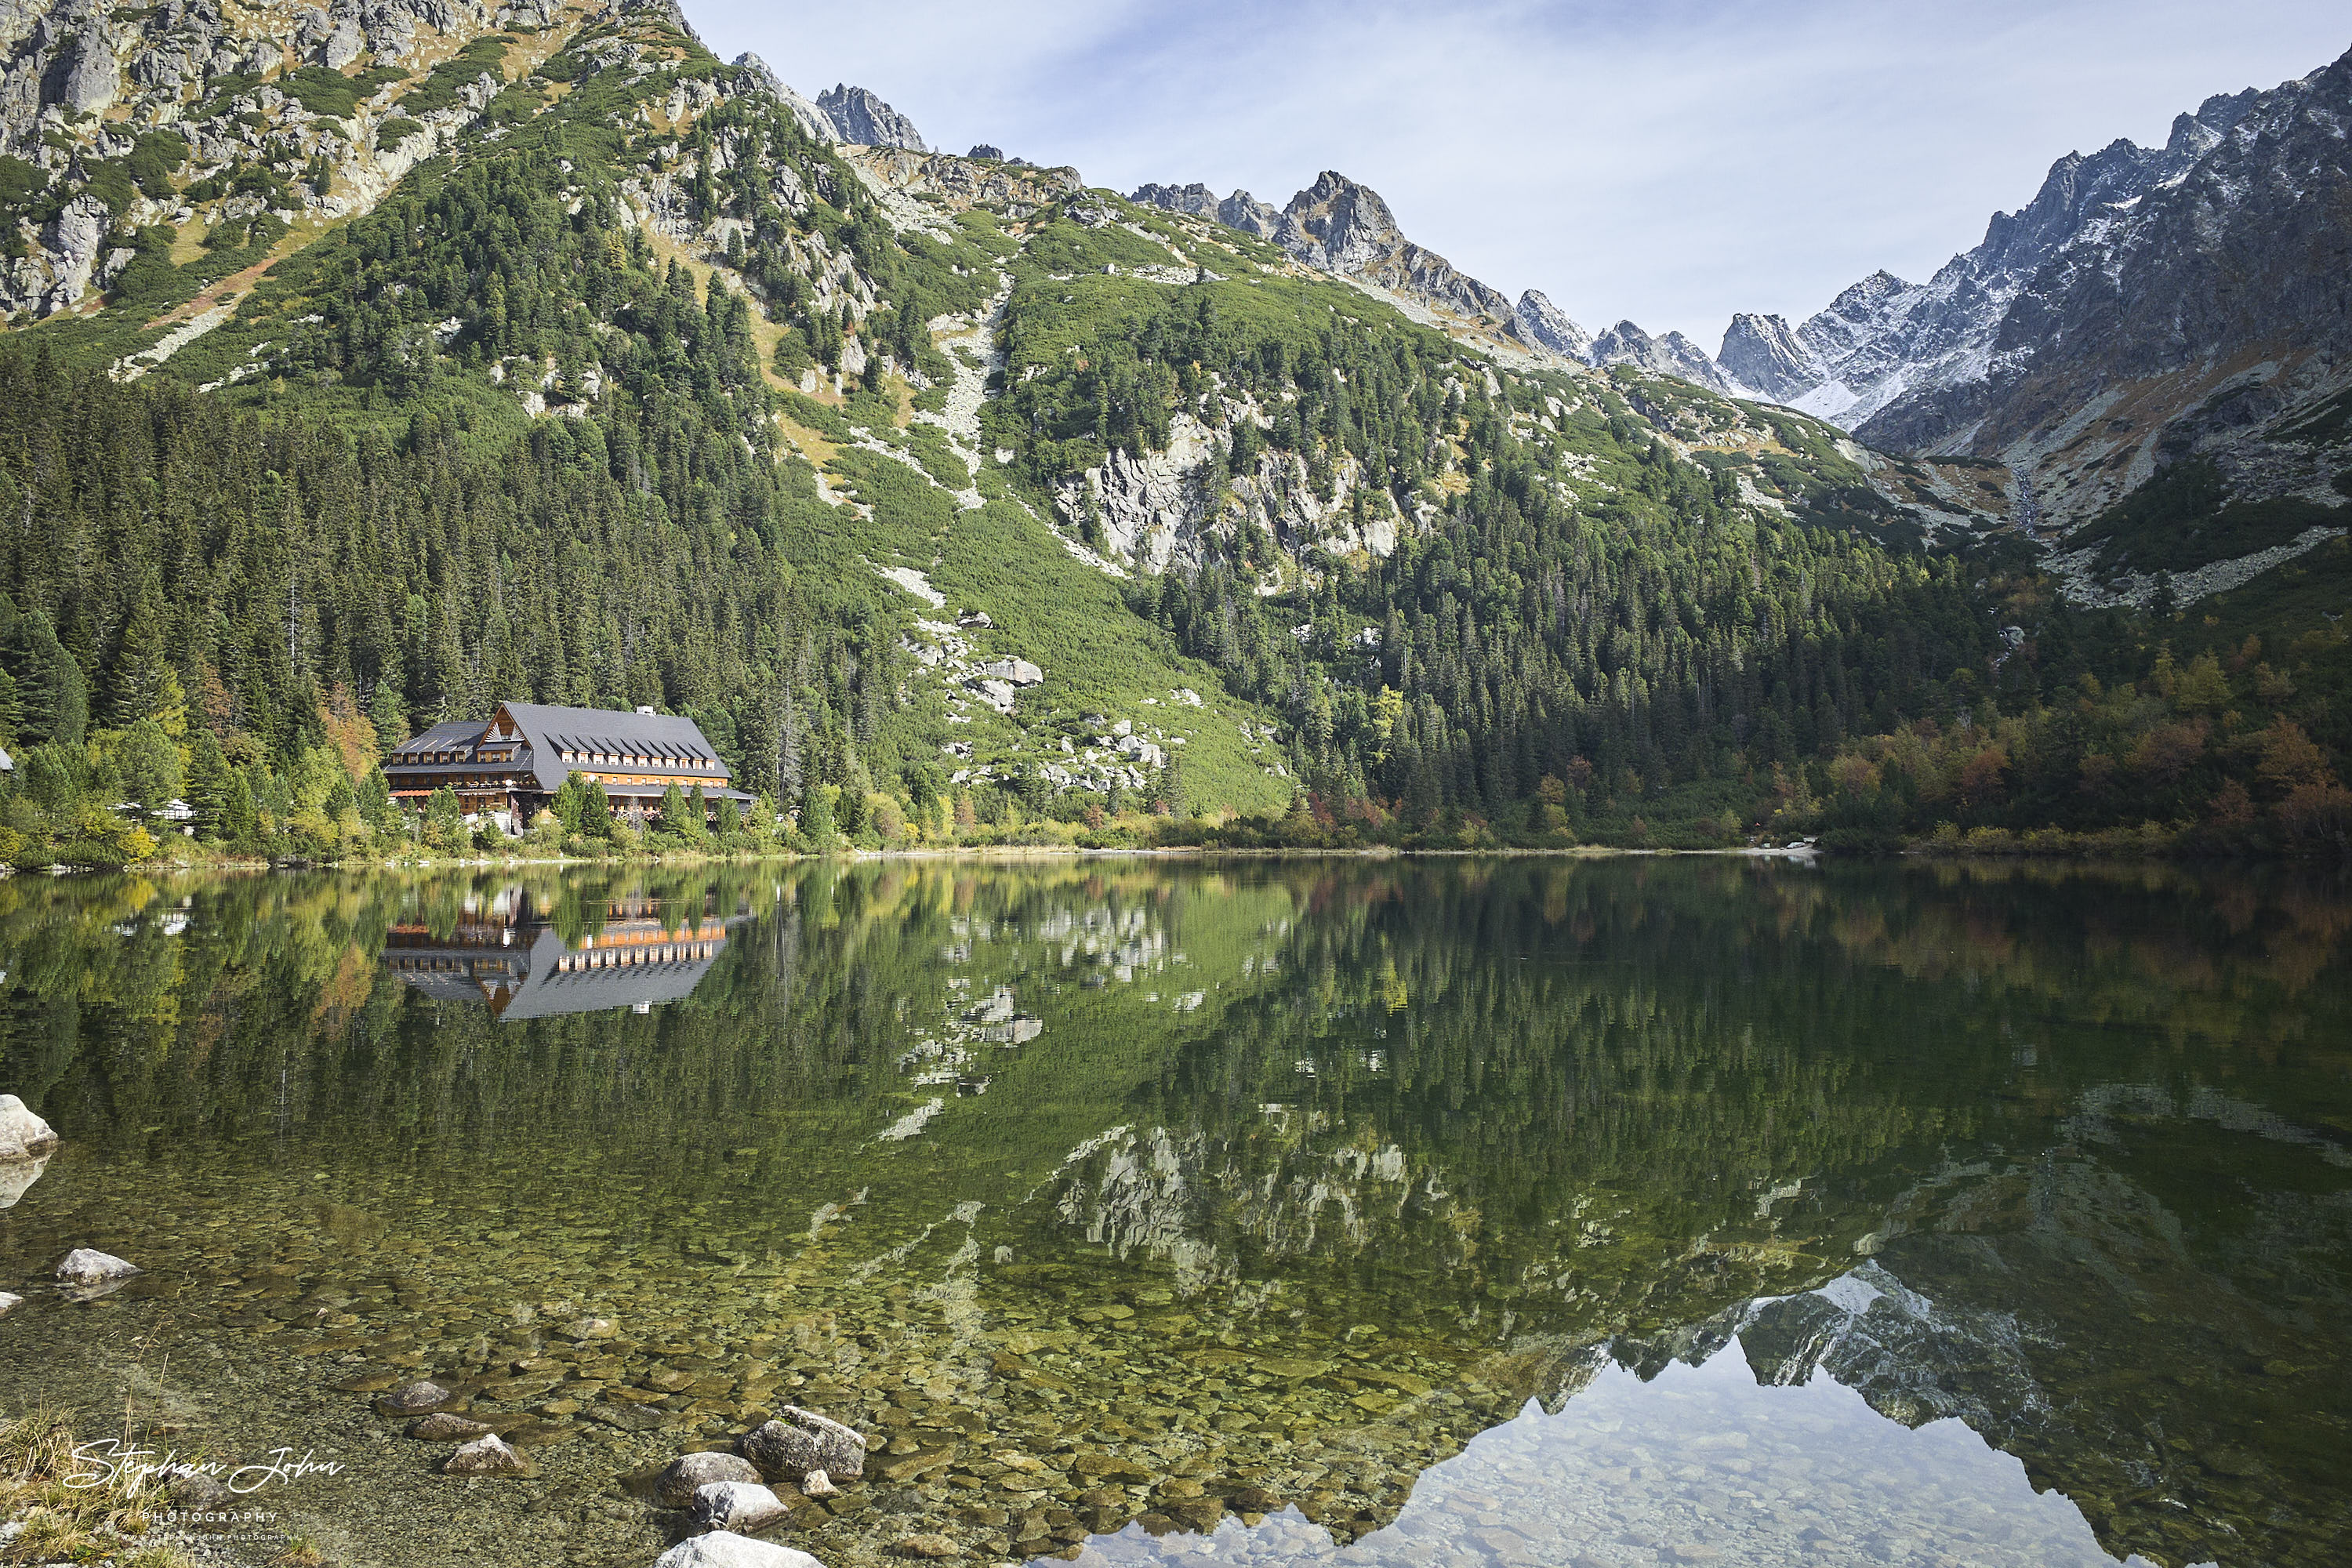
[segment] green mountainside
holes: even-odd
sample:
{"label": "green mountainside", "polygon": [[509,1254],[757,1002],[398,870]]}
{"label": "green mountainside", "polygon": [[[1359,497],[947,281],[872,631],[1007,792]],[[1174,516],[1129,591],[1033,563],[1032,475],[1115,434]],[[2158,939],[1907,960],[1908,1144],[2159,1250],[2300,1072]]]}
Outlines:
{"label": "green mountainside", "polygon": [[203,838],[283,855],[380,850],[404,833],[372,763],[405,733],[504,700],[658,707],[695,717],[746,786],[866,845],[974,838],[1715,844],[1827,829],[1864,844],[1932,830],[2130,832],[2131,842],[2252,847],[2340,845],[2351,830],[2344,633],[2265,581],[2177,615],[2074,609],[2031,564],[2007,470],[1975,459],[1890,458],[1807,417],[1622,365],[1597,371],[1309,268],[1250,235],[1087,188],[1075,172],[848,142],[754,60],[723,64],[664,5],[374,13],[307,43],[310,14],[172,5],[139,25],[68,5],[9,47],[44,108],[0,126],[14,256],[0,290],[0,739],[24,759],[0,828],[0,858],[122,859],[144,849],[111,805],[190,800]]}

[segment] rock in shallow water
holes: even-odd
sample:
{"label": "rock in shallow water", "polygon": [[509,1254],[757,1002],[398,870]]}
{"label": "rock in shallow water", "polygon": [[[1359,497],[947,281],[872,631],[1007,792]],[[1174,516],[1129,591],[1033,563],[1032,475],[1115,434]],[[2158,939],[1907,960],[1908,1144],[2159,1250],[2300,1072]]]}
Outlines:
{"label": "rock in shallow water", "polygon": [[800,1489],[806,1498],[816,1499],[840,1495],[840,1489],[834,1485],[826,1470],[820,1468],[809,1471],[800,1481]]}
{"label": "rock in shallow water", "polygon": [[76,1248],[57,1266],[56,1278],[72,1285],[91,1286],[127,1279],[142,1272],[139,1268],[119,1258],[89,1248]]}
{"label": "rock in shallow water", "polygon": [[737,1448],[767,1479],[799,1479],[814,1470],[821,1470],[835,1479],[856,1479],[863,1476],[866,1443],[854,1429],[799,1406],[784,1405],[777,1416],[740,1438]]}
{"label": "rock in shallow water", "polygon": [[432,1410],[449,1402],[455,1395],[451,1391],[429,1381],[418,1381],[404,1384],[381,1396],[376,1402],[378,1408],[385,1414],[396,1415],[415,1414]]}
{"label": "rock in shallow water", "polygon": [[0,1163],[22,1162],[42,1157],[59,1142],[57,1134],[40,1117],[31,1111],[19,1098],[12,1094],[0,1094]]}
{"label": "rock in shallow water", "polygon": [[824,1568],[817,1559],[804,1552],[723,1531],[691,1538],[667,1551],[656,1561],[655,1568]]}
{"label": "rock in shallow water", "polygon": [[720,1451],[700,1451],[679,1456],[659,1475],[655,1487],[657,1506],[668,1509],[682,1509],[693,1505],[699,1489],[714,1483],[738,1482],[757,1484],[763,1479],[758,1468],[742,1458]]}
{"label": "rock in shallow water", "polygon": [[943,1534],[925,1533],[908,1537],[896,1543],[892,1550],[898,1556],[927,1560],[943,1560],[961,1557],[964,1552],[958,1543]]}
{"label": "rock in shallow water", "polygon": [[709,1527],[742,1533],[754,1533],[787,1519],[791,1510],[772,1489],[757,1482],[732,1480],[706,1483],[696,1489],[691,1501],[696,1522]]}
{"label": "rock in shallow water", "polygon": [[0,1317],[4,1317],[12,1310],[22,1303],[24,1299],[20,1296],[5,1292],[0,1292]]}
{"label": "rock in shallow water", "polygon": [[413,1423],[405,1434],[411,1438],[426,1441],[441,1441],[468,1439],[492,1434],[494,1428],[487,1424],[471,1420],[446,1412],[438,1412]]}
{"label": "rock in shallow water", "polygon": [[444,1463],[444,1473],[452,1475],[529,1477],[536,1471],[530,1460],[493,1434],[467,1443],[456,1449]]}

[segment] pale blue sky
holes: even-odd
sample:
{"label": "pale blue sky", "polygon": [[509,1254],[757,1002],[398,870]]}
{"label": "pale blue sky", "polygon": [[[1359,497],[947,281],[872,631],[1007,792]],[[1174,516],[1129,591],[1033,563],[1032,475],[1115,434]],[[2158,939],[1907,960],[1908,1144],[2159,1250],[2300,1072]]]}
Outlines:
{"label": "pale blue sky", "polygon": [[1996,0],[1992,3],[1614,4],[1168,4],[1159,0],[779,5],[740,0],[686,0],[690,19],[717,52],[754,51],[810,96],[841,79],[866,86],[911,117],[931,144],[959,153],[979,141],[1125,191],[1146,180],[1244,187],[1277,205],[1329,166],[1380,190],[1409,236],[1510,295],[1534,286],[1592,330],[1627,316],[1655,332],[1679,327],[1712,351],[1734,310],[1808,315],[1846,284],[1882,266],[1915,280],[1979,239],[1989,215],[2029,201],[2053,159],[2123,137],[2161,142],[2173,115],[2210,95],[2306,75],[2352,48],[2352,13],[2338,0]]}

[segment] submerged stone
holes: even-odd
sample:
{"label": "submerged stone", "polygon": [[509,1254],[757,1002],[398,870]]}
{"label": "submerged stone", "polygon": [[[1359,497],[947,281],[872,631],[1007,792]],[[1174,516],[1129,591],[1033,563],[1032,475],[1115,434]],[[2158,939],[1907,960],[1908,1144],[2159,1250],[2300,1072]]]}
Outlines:
{"label": "submerged stone", "polygon": [[720,1531],[691,1538],[667,1550],[656,1562],[655,1568],[824,1568],[819,1560],[801,1551],[759,1541],[731,1531]]}
{"label": "submerged stone", "polygon": [[389,1415],[416,1414],[433,1410],[457,1397],[452,1391],[428,1380],[419,1380],[401,1385],[382,1395],[375,1403],[379,1410]]}
{"label": "submerged stone", "polygon": [[776,1417],[741,1436],[737,1448],[767,1479],[799,1479],[812,1470],[823,1470],[833,1479],[855,1479],[863,1477],[866,1449],[864,1438],[846,1426],[798,1406],[784,1405]]}
{"label": "submerged stone", "polygon": [[76,1248],[56,1267],[56,1277],[65,1283],[85,1287],[109,1283],[131,1278],[142,1272],[138,1267],[114,1256],[89,1248]]}
{"label": "submerged stone", "polygon": [[715,1450],[681,1454],[662,1471],[655,1485],[657,1506],[667,1509],[684,1509],[693,1505],[699,1489],[714,1483],[760,1483],[762,1478],[759,1469],[742,1457]]}
{"label": "submerged stone", "polygon": [[696,1522],[710,1527],[743,1533],[756,1532],[787,1519],[791,1510],[770,1487],[754,1481],[725,1480],[707,1483],[696,1489],[691,1500]]}
{"label": "submerged stone", "polygon": [[453,1475],[527,1477],[535,1473],[535,1467],[530,1459],[494,1435],[488,1435],[465,1444],[453,1452],[444,1463],[444,1473]]}

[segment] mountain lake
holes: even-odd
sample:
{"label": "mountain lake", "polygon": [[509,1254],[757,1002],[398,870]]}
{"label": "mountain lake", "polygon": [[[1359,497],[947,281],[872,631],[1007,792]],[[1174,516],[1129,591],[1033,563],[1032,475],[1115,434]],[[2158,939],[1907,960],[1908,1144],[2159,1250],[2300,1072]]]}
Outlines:
{"label": "mountain lake", "polygon": [[[1,1414],[66,1413],[91,1453],[176,1457],[236,1478],[242,1513],[190,1533],[212,1562],[266,1563],[297,1536],[341,1564],[646,1565],[693,1527],[654,1496],[661,1468],[799,1405],[866,1434],[865,1472],[765,1533],[835,1568],[929,1556],[988,1563],[1403,1565],[2340,1563],[2351,1533],[2352,882],[2289,869],[1537,857],[1178,860],[1115,858],[165,879],[16,877],[0,883],[0,1076],[63,1140],[47,1160],[0,1169]],[[423,1379],[528,1458],[529,1477],[459,1477],[381,1400]],[[64,1289],[56,1265],[85,1247],[138,1266],[116,1289]]]}

